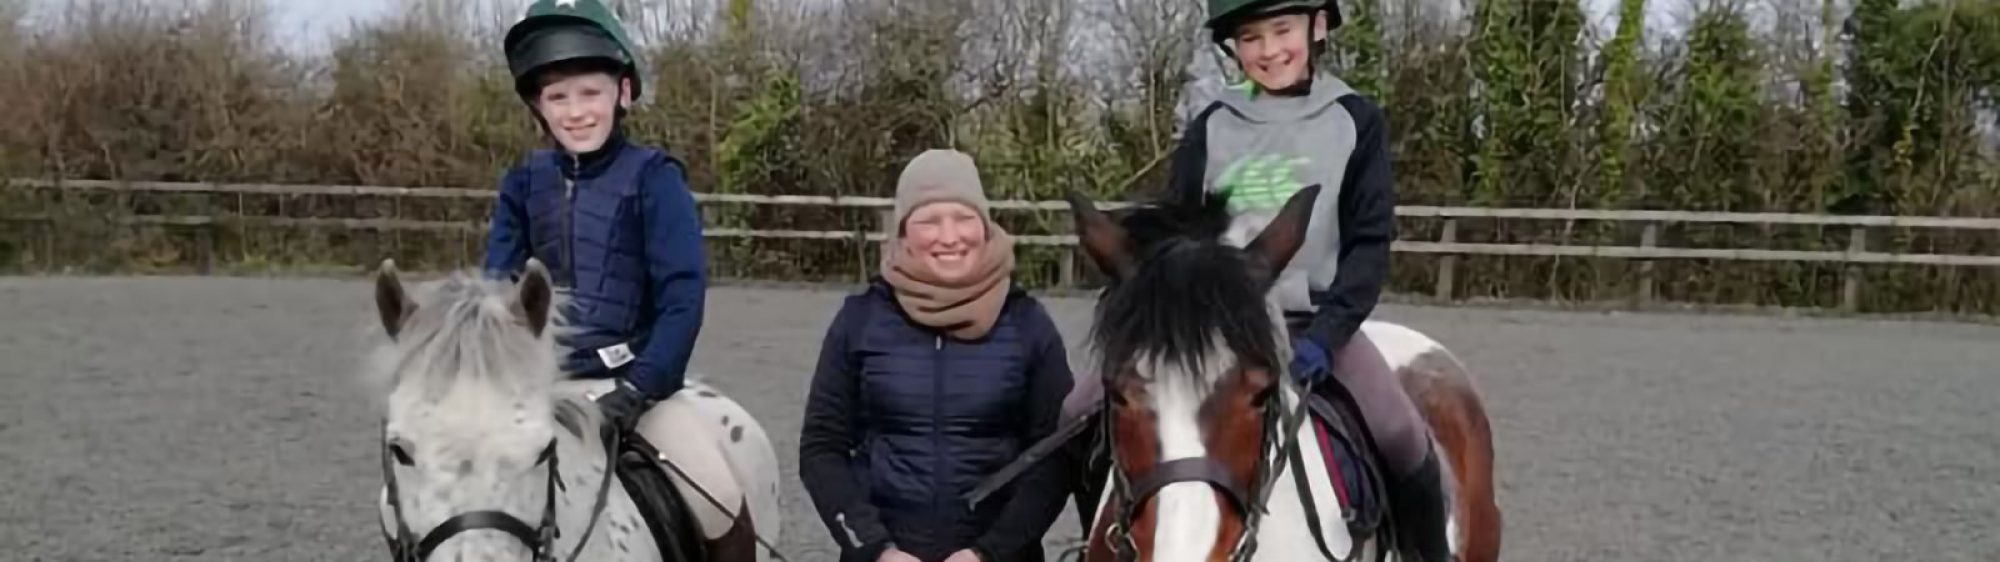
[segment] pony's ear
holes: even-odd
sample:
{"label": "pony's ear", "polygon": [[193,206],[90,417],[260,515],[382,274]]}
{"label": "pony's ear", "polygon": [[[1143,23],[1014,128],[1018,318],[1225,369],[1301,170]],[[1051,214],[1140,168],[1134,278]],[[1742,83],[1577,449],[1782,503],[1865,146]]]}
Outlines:
{"label": "pony's ear", "polygon": [[547,268],[537,259],[531,258],[526,263],[525,270],[517,284],[517,291],[512,306],[515,313],[537,337],[541,336],[547,324],[551,303],[551,287]]}
{"label": "pony's ear", "polygon": [[416,305],[408,295],[399,278],[393,259],[386,259],[380,264],[376,277],[375,298],[381,323],[388,336],[392,339],[396,338],[404,324],[416,310]]}
{"label": "pony's ear", "polygon": [[1322,188],[1316,184],[1300,190],[1290,197],[1281,210],[1245,248],[1253,262],[1259,282],[1267,287],[1288,264],[1302,244],[1307,230],[1316,197]]}
{"label": "pony's ear", "polygon": [[1097,208],[1094,202],[1075,189],[1068,189],[1065,196],[1071,208],[1080,245],[1100,269],[1115,279],[1124,279],[1131,274],[1133,267],[1128,237],[1124,229]]}

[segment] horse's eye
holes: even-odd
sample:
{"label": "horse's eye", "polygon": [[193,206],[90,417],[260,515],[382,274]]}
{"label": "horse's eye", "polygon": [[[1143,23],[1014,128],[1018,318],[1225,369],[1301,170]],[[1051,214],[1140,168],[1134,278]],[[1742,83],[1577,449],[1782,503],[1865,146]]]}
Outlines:
{"label": "horse's eye", "polygon": [[538,456],[535,463],[535,466],[540,466],[545,464],[552,458],[555,453],[555,445],[552,441]]}
{"label": "horse's eye", "polygon": [[414,466],[413,458],[401,442],[396,442],[389,445],[391,453],[397,462],[405,466]]}

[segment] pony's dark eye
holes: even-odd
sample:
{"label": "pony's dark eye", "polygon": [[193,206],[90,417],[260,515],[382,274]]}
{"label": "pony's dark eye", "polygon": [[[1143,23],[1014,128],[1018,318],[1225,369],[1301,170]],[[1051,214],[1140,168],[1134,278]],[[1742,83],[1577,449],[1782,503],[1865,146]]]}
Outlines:
{"label": "pony's dark eye", "polygon": [[396,442],[389,445],[391,453],[397,462],[405,466],[414,466],[413,458],[402,443]]}

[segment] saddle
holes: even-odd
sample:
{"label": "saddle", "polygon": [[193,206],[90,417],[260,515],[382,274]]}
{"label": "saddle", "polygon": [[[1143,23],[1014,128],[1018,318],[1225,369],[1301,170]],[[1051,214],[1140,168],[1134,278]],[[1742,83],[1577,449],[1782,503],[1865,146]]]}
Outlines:
{"label": "saddle", "polygon": [[[698,524],[677,488],[659,462],[659,451],[635,432],[620,435],[616,440],[619,444],[613,471],[623,485],[659,548],[662,559],[671,562],[706,562],[708,557]],[[618,431],[608,426],[605,430],[606,443],[613,442],[612,433]]]}
{"label": "saddle", "polygon": [[1332,501],[1338,504],[1351,536],[1362,537],[1373,535],[1384,522],[1387,488],[1384,468],[1355,401],[1337,381],[1327,381],[1324,387],[1316,387],[1302,396],[1306,402],[1310,424],[1300,430],[1299,438],[1313,440],[1319,453],[1316,464],[1306,469],[1324,471],[1331,486],[1326,490],[1311,486],[1302,486],[1302,493],[1311,495],[1314,501]]}

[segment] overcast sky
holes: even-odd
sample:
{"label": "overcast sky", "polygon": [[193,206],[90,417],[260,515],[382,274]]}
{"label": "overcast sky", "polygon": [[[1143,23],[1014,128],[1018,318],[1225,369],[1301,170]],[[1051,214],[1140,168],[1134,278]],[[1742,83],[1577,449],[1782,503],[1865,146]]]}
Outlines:
{"label": "overcast sky", "polygon": [[[388,10],[392,3],[400,0],[267,0],[276,13],[276,24],[279,37],[289,39],[294,48],[313,49],[323,46],[331,33],[346,29],[349,22],[358,18],[363,20],[380,16]],[[67,0],[29,0],[30,6],[29,21],[54,16],[67,4]],[[139,0],[164,9],[177,8],[190,0]]]}
{"label": "overcast sky", "polygon": [[357,18],[373,18],[385,12],[389,8],[390,0],[271,0],[280,13],[279,22],[280,29],[301,29],[320,40],[329,32],[346,28],[347,21]]}
{"label": "overcast sky", "polygon": [[[378,18],[403,0],[268,0],[278,13],[277,24],[283,35],[293,38],[296,48],[313,49],[324,45],[328,36],[345,29],[352,20]],[[1676,21],[1696,0],[1649,0],[1649,32],[1675,27]],[[1616,0],[1581,0],[1592,23],[1608,31],[1613,25],[1616,15],[1612,12]],[[65,0],[30,0],[39,12],[62,5]],[[177,5],[185,0],[144,0],[166,6]],[[521,0],[520,5],[524,8],[532,0]]]}
{"label": "overcast sky", "polygon": [[[353,18],[370,18],[381,14],[389,8],[390,0],[348,0],[334,1],[312,0],[271,0],[282,12],[283,29],[300,29],[296,26],[306,26],[308,33],[323,39],[327,32],[344,28],[346,22]],[[1581,0],[1594,22],[1608,24],[1608,19],[1616,16],[1611,12],[1616,0]],[[1687,0],[1651,0],[1649,11],[1653,13],[1655,26],[1667,24],[1668,14],[1678,10]],[[525,7],[530,0],[524,0],[520,3]]]}

